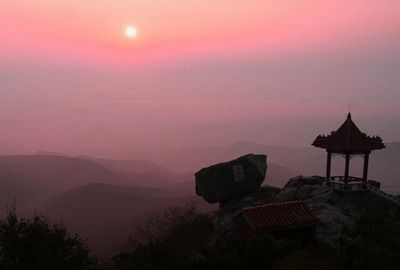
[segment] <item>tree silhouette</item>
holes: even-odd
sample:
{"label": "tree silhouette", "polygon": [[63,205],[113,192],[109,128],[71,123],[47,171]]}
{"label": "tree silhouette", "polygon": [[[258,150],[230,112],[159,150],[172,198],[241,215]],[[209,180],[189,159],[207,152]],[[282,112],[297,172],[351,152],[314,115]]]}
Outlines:
{"label": "tree silhouette", "polygon": [[356,223],[355,226],[347,228],[344,236],[340,244],[340,253],[339,261],[343,264],[339,265],[341,269],[356,269],[371,270],[386,269],[390,270],[400,269],[400,209],[396,208],[392,209],[372,208],[366,211]]}
{"label": "tree silhouette", "polygon": [[130,248],[114,257],[114,269],[119,270],[137,269],[148,270],[179,270],[194,269],[199,270],[234,269],[270,269],[276,252],[275,243],[270,237],[238,237],[222,238],[218,236],[213,223],[213,216],[199,213],[192,204],[184,208],[171,207],[162,216],[158,216],[150,220],[146,227],[141,232],[141,239],[131,242]]}
{"label": "tree silhouette", "polygon": [[78,235],[69,235],[63,225],[59,224],[50,224],[47,219],[43,217],[35,216],[31,219],[19,219],[15,213],[10,212],[5,220],[0,221],[0,269],[9,270],[63,270],[86,269],[92,264],[89,258],[89,251]]}

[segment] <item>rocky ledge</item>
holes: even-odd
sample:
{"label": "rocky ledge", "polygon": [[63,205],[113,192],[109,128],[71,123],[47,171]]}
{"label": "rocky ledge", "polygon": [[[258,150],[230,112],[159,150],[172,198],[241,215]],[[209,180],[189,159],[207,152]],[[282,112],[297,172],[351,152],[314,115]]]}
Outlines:
{"label": "rocky ledge", "polygon": [[323,184],[324,178],[317,176],[306,177],[298,176],[290,179],[282,189],[269,186],[260,186],[264,179],[267,169],[266,156],[249,154],[234,160],[205,168],[196,173],[196,192],[209,202],[214,203],[219,202],[219,210],[217,222],[221,234],[231,233],[233,229],[232,220],[243,208],[277,202],[304,201],[318,220],[315,229],[315,239],[331,244],[341,237],[344,228],[353,224],[368,207],[380,206],[385,207],[399,207],[390,201],[370,190],[353,191],[335,190]]}
{"label": "rocky ledge", "polygon": [[316,239],[329,244],[333,244],[342,234],[344,228],[353,224],[361,215],[364,209],[378,205],[385,207],[397,207],[391,202],[386,200],[367,190],[355,192],[353,191],[340,191],[334,190],[323,184],[323,178],[318,176],[306,177],[300,175],[289,180],[285,186],[281,189],[267,186],[260,187],[259,191],[235,200],[220,203],[220,209],[218,219],[219,228],[222,233],[229,233],[232,228],[232,217],[239,213],[242,208],[246,207],[275,202],[282,202],[302,200],[308,205],[318,220],[316,227]]}

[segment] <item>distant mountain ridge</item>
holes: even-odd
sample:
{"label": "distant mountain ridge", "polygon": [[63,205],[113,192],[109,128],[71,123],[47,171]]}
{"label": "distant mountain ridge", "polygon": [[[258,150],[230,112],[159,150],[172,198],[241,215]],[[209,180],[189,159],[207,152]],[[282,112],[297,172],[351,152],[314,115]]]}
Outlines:
{"label": "distant mountain ridge", "polygon": [[164,210],[170,206],[183,206],[191,202],[195,202],[198,208],[202,211],[211,211],[216,209],[217,205],[210,205],[200,198],[176,190],[163,188],[139,187],[95,183],[76,188],[56,195],[51,198],[41,205],[40,209],[53,220],[62,220],[73,231],[77,231],[88,240],[90,247],[98,254],[113,254],[124,244],[128,238],[138,232],[134,229],[143,226],[148,219],[156,214],[160,214]]}
{"label": "distant mountain ridge", "polygon": [[[267,154],[269,168],[267,172],[266,184],[274,184],[280,186],[288,180],[281,177],[272,177],[275,170],[280,174],[275,165],[286,171],[285,177],[291,174],[294,176],[299,174],[306,175],[319,175],[324,176],[326,163],[326,152],[311,146],[303,147],[271,146],[245,141],[222,146],[198,148],[188,148],[158,155],[154,160],[158,163],[174,170],[183,172],[195,171],[213,164],[233,159],[248,153],[254,153]],[[388,142],[385,149],[372,152],[370,157],[369,178],[382,181],[383,185],[392,188],[397,185],[400,194],[400,166],[397,165],[400,158],[400,142]],[[342,175],[344,172],[344,161],[338,156],[334,156],[332,170],[333,174]],[[362,162],[358,156],[351,160],[351,172],[356,176],[362,174]],[[268,181],[274,179],[273,183]]]}
{"label": "distant mountain ridge", "polygon": [[[162,186],[164,187],[173,184],[188,180],[184,175],[180,175],[167,168],[155,163],[155,162],[144,160],[117,160],[109,159],[97,158],[86,156],[79,156],[80,159],[88,160],[104,167],[113,171],[126,175],[133,175],[136,179],[136,183],[141,185],[157,187]],[[140,181],[139,178],[142,178],[146,181]]]}
{"label": "distant mountain ridge", "polygon": [[198,148],[187,148],[167,153],[161,154],[154,158],[155,162],[156,162],[174,170],[183,172],[196,171],[205,166],[235,158],[249,153],[262,154],[266,154],[268,157],[268,163],[272,162],[291,169],[294,170],[299,170],[296,166],[290,166],[295,164],[299,157],[305,155],[310,156],[318,154],[318,150],[312,148],[304,147],[271,146],[247,141],[243,141],[223,146],[221,146]]}
{"label": "distant mountain ridge", "polygon": [[0,190],[1,198],[0,203],[4,204],[4,202],[14,198],[20,203],[34,203],[55,193],[67,190],[77,186],[94,182],[102,182],[106,183],[115,182],[124,182],[123,176],[89,161],[57,156],[33,155],[17,155],[13,156],[0,156]]}
{"label": "distant mountain ridge", "polygon": [[128,173],[136,173],[155,172],[159,172],[167,174],[173,174],[175,173],[171,170],[154,162],[146,160],[118,160],[112,159],[98,158],[87,156],[78,156],[77,158],[91,161],[113,170]]}
{"label": "distant mountain ridge", "polygon": [[60,153],[45,151],[39,151],[34,154],[39,155],[56,156],[84,160],[92,162],[112,171],[128,176],[135,176],[135,184],[139,184],[147,186],[165,186],[186,180],[187,178],[183,175],[178,174],[168,168],[158,164],[152,161],[136,159],[132,160],[123,160],[93,157],[84,155],[76,156],[70,156]]}
{"label": "distant mountain ridge", "polygon": [[[87,156],[69,157],[62,154],[50,155],[43,153],[32,155],[0,156],[0,204],[4,205],[16,198],[18,208],[27,208],[26,213],[31,214],[34,208],[55,220],[63,220],[68,227],[81,233],[98,253],[107,253],[112,249],[119,247],[136,226],[140,226],[151,216],[172,205],[181,205],[194,200],[203,211],[211,211],[216,209],[216,205],[211,205],[195,195],[195,185],[193,172],[214,164],[230,160],[249,153],[260,153],[268,155],[268,167],[265,185],[282,186],[290,178],[300,174],[307,175],[319,174],[324,175],[326,160],[325,152],[312,147],[290,147],[270,146],[249,142],[239,142],[228,146],[185,149],[163,154],[153,161],[137,160],[128,161],[96,158]],[[387,149],[373,152],[370,163],[370,178],[382,181],[384,190],[389,186],[399,185],[400,166],[396,165],[400,157],[400,142],[386,143]],[[334,157],[334,170],[342,174],[343,160],[339,157]],[[358,157],[351,160],[352,167],[357,170],[359,166]],[[189,172],[185,174],[175,173],[175,170],[179,172]]]}
{"label": "distant mountain ridge", "polygon": [[66,191],[81,186],[93,183],[101,183],[143,186],[166,186],[185,180],[178,176],[174,179],[175,175],[165,170],[162,172],[155,171],[149,172],[143,171],[135,173],[133,169],[131,173],[127,169],[119,171],[112,169],[112,166],[105,167],[96,162],[85,159],[62,156],[42,155],[24,155],[0,156],[0,205],[3,206],[10,203],[15,199],[20,206],[30,205],[32,207],[41,201],[57,193]]}

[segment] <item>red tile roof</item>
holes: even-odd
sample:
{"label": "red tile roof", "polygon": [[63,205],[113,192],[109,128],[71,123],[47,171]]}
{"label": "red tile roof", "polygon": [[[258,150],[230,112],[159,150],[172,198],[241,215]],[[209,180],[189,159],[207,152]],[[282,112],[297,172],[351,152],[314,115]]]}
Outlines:
{"label": "red tile roof", "polygon": [[288,201],[290,202],[272,203],[259,206],[244,208],[239,215],[243,215],[244,218],[253,231],[266,230],[277,230],[292,227],[303,226],[315,224],[317,220],[307,205],[302,201]]}

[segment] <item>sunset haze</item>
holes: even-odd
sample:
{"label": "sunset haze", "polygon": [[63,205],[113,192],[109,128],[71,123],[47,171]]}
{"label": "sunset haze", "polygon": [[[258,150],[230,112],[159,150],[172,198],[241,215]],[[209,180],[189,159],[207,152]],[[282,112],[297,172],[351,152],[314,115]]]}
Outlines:
{"label": "sunset haze", "polygon": [[[178,0],[128,1],[77,1],[17,0],[0,3],[0,103],[1,153],[30,153],[43,150],[74,154],[86,154],[118,158],[128,158],[182,148],[230,144],[239,141],[253,141],[269,145],[308,146],[316,134],[329,131],[343,121],[348,111],[365,131],[382,136],[385,141],[398,141],[400,134],[400,26],[400,2],[392,0],[378,1],[248,1],[182,1]],[[127,26],[135,26],[135,38],[129,38],[124,32]]]}

